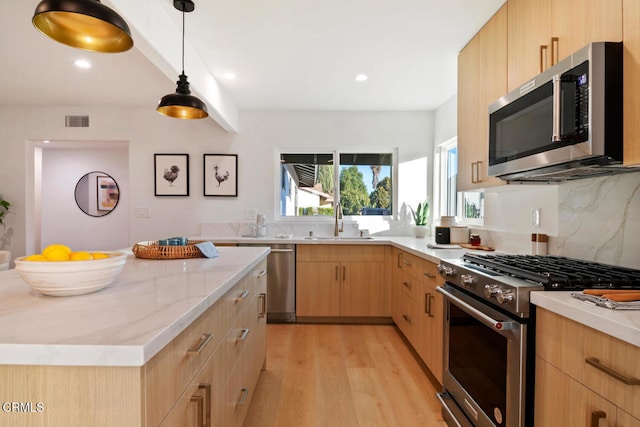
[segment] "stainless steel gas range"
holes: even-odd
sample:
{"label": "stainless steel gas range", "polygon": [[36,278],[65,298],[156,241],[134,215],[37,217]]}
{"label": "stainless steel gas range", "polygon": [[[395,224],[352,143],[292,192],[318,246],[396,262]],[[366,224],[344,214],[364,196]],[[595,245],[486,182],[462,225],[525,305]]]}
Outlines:
{"label": "stainless steel gas range", "polygon": [[445,296],[445,325],[443,393],[437,395],[443,406],[443,414],[449,426],[464,427],[468,426],[483,427],[487,426],[524,427],[533,426],[535,310],[529,301],[530,292],[540,290],[580,290],[590,288],[623,289],[640,289],[640,271],[614,266],[555,256],[501,255],[480,255],[467,253],[460,259],[441,261],[438,269],[446,282],[437,290]]}

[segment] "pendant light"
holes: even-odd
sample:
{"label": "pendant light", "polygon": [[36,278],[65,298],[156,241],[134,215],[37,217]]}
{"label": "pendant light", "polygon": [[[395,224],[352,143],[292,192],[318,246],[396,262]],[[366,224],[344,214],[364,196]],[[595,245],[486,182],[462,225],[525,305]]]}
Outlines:
{"label": "pendant light", "polygon": [[185,119],[197,119],[206,118],[208,115],[206,104],[197,97],[191,94],[187,77],[184,73],[184,50],[185,28],[185,13],[193,11],[195,7],[193,1],[189,0],[174,0],[174,7],[182,12],[183,27],[182,36],[182,72],[179,76],[176,92],[163,96],[158,105],[157,110],[160,113],[169,117]]}
{"label": "pendant light", "polygon": [[130,30],[126,22],[114,11],[97,0],[42,0],[36,8],[32,21],[33,25],[42,33],[59,42],[74,47],[91,51],[110,53],[117,53],[129,50],[134,45]]}

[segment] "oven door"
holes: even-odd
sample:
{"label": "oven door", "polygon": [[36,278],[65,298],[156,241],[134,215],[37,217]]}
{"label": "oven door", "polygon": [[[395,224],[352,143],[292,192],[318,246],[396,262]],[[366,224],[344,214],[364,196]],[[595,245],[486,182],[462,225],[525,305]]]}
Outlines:
{"label": "oven door", "polygon": [[[472,425],[478,427],[491,426],[520,427],[525,426],[525,394],[527,326],[523,319],[515,320],[446,283],[437,290],[444,295],[446,304],[444,355],[445,364],[443,377],[444,395],[439,397],[443,405],[443,413],[450,426],[463,426]],[[458,416],[462,411],[468,419]]]}

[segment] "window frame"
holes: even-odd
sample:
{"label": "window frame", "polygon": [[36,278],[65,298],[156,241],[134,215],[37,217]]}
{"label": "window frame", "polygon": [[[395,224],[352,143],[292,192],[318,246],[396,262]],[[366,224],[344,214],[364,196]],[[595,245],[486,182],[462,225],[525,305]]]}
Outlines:
{"label": "window frame", "polygon": [[[336,201],[340,201],[340,154],[377,153],[391,154],[392,158],[391,165],[392,193],[392,210],[391,215],[368,215],[367,218],[394,219],[398,218],[398,148],[388,148],[372,147],[368,148],[356,147],[349,148],[276,148],[274,151],[274,165],[277,172],[274,182],[274,201],[273,214],[274,221],[319,222],[334,222],[334,216],[319,215],[315,216],[289,216],[281,215],[280,211],[281,167],[281,163],[280,159],[282,154],[298,154],[331,153],[333,157],[334,171],[334,207]],[[343,219],[354,220],[365,217],[361,215],[344,215]]]}

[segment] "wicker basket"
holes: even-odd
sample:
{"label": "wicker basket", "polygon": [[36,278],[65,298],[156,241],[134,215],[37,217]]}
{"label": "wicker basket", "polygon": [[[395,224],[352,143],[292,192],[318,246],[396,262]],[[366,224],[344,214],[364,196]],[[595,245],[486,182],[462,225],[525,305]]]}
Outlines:
{"label": "wicker basket", "polygon": [[140,242],[135,244],[132,249],[133,254],[138,258],[151,259],[180,259],[204,257],[203,253],[194,244],[204,242],[201,240],[189,240],[186,246],[160,246],[157,241]]}

